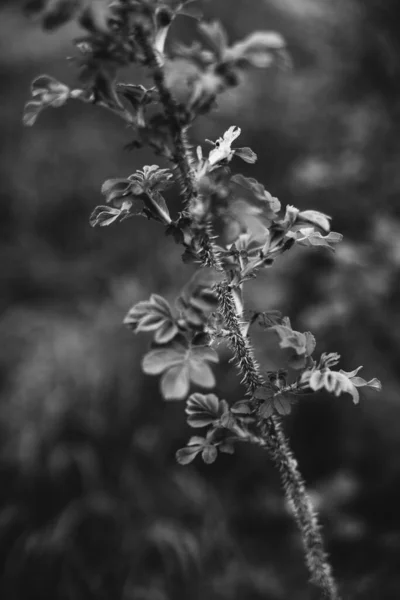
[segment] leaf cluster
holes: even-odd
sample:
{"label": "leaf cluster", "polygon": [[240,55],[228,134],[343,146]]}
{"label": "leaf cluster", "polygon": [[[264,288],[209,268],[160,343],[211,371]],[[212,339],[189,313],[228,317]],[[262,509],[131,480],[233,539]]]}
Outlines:
{"label": "leaf cluster", "polygon": [[[121,116],[137,134],[130,144],[129,148],[138,148],[148,144],[160,155],[173,160],[169,123],[162,111],[148,112],[149,104],[159,104],[160,99],[154,87],[147,89],[140,85],[118,81],[119,70],[132,64],[149,66],[149,59],[141,42],[143,35],[151,45],[157,61],[165,66],[164,83],[174,95],[176,83],[182,75],[182,60],[191,66],[193,76],[189,78],[187,98],[175,102],[176,116],[183,125],[188,125],[200,114],[207,112],[214,106],[217,95],[227,88],[238,83],[240,71],[247,67],[266,68],[286,55],[284,39],[275,32],[256,32],[229,46],[225,32],[219,23],[202,21],[198,29],[204,43],[196,42],[192,48],[176,46],[167,52],[165,48],[166,39],[175,18],[181,16],[202,20],[202,12],[194,0],[31,0],[25,3],[27,13],[40,21],[45,29],[56,29],[70,21],[76,21],[85,34],[75,40],[76,54],[72,59],[78,69],[78,78],[82,88],[76,96],[105,108]],[[61,97],[59,102],[43,102],[40,108],[62,106]],[[27,105],[24,118],[27,124],[34,124],[28,115],[31,107]],[[64,88],[65,100],[70,96]]]}
{"label": "leaf cluster", "polygon": [[208,325],[216,306],[216,297],[210,285],[215,279],[213,272],[209,272],[207,277],[202,273],[195,274],[192,280],[186,285],[177,301],[175,314],[167,300],[153,293],[149,301],[140,302],[132,307],[125,318],[124,323],[136,333],[149,332],[153,334],[152,349],[143,357],[142,366],[144,372],[151,375],[161,375],[161,391],[165,400],[181,400],[187,397],[191,384],[205,388],[212,388],[215,384],[215,377],[209,364],[218,362],[218,353],[210,346],[211,338],[208,332]]}
{"label": "leaf cluster", "polygon": [[[251,326],[260,321],[260,315],[247,317],[243,307],[242,290],[245,282],[272,266],[279,257],[294,247],[321,247],[332,251],[342,238],[341,234],[331,231],[329,216],[316,210],[300,210],[290,205],[285,207],[258,180],[230,171],[237,158],[249,164],[256,163],[257,155],[250,147],[235,145],[241,133],[240,127],[231,126],[215,141],[205,140],[211,147],[207,153],[200,145],[194,152],[187,140],[187,130],[197,116],[211,110],[219,93],[239,83],[241,71],[247,68],[265,68],[287,62],[285,42],[279,34],[269,31],[257,31],[231,44],[222,26],[216,22],[200,22],[199,31],[203,41],[166,50],[166,42],[172,21],[181,14],[201,20],[201,14],[192,1],[136,0],[115,0],[111,2],[82,2],[70,0],[30,2],[30,10],[39,14],[45,28],[56,28],[74,18],[86,32],[76,42],[79,89],[72,89],[50,76],[42,75],[34,80],[24,114],[24,123],[31,126],[46,107],[62,107],[70,98],[94,104],[117,114],[136,135],[129,147],[138,148],[147,145],[169,162],[169,169],[149,164],[129,176],[106,179],[101,189],[105,202],[95,208],[90,218],[90,225],[104,227],[138,215],[157,220],[184,250],[182,260],[213,268],[199,271],[182,291],[173,308],[165,298],[156,294],[132,307],[123,322],[136,333],[152,333],[152,343],[141,364],[145,374],[161,376],[161,393],[166,400],[185,400],[193,385],[210,391],[217,383],[210,365],[219,361],[213,345],[225,339],[232,347],[248,397],[231,406],[213,394],[204,395],[196,392],[188,398],[186,410],[190,427],[207,427],[205,438],[195,437],[178,454],[178,460],[185,465],[200,453],[206,463],[214,462],[218,451],[231,452],[233,441],[261,439],[268,419],[277,415],[287,415],[300,396],[324,389],[337,396],[347,392],[358,402],[358,387],[381,388],[378,379],[367,381],[358,376],[359,369],[349,372],[334,370],[338,357],[332,354],[322,356],[317,362],[313,357],[317,342],[311,333],[294,331],[288,318],[273,312],[261,313],[262,326],[276,334],[286,359],[285,365],[276,372],[262,373],[253,358],[250,336]],[[148,68],[154,84],[150,87],[118,80],[119,69],[134,63]],[[186,202],[174,219],[163,192],[175,182]],[[178,99],[174,86],[175,77],[182,79],[182,64],[190,65],[190,74],[186,96]]]}

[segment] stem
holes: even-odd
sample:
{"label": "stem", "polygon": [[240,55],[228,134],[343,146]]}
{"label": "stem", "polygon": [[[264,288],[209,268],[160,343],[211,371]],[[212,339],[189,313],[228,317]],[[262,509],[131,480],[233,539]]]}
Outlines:
{"label": "stem", "polygon": [[[318,522],[302,478],[297,468],[297,462],[294,458],[277,417],[272,417],[264,423],[264,430],[260,436],[246,431],[245,435],[248,441],[266,448],[280,472],[284,491],[301,533],[306,556],[306,562],[313,583],[320,587],[325,597],[330,600],[338,600],[338,593],[324,549]],[[168,121],[175,152],[174,158],[179,174],[179,181],[184,198],[189,208],[195,204],[198,197],[198,193],[195,174],[192,164],[192,158],[186,134],[188,128],[182,125],[179,107],[167,86],[161,62],[143,28],[138,24],[135,29],[136,40],[141,47],[148,65],[151,70],[156,87]],[[241,323],[242,311],[241,289],[234,289],[235,295],[226,281],[216,287],[220,308],[230,332],[230,340],[238,366],[243,377],[242,381],[246,387],[251,396],[263,383],[250,341],[244,331],[245,324]],[[201,244],[204,256],[203,263],[221,269],[219,258],[210,236],[207,225],[202,232]]]}
{"label": "stem", "polygon": [[186,134],[186,127],[183,127],[179,116],[179,108],[166,84],[164,73],[161,62],[147,36],[145,31],[140,25],[136,25],[135,30],[136,40],[140,46],[144,54],[148,66],[151,70],[156,88],[168,119],[169,127],[175,150],[175,160],[180,176],[180,183],[185,200],[189,205],[197,196],[197,192],[194,171],[192,167],[192,159]]}
{"label": "stem", "polygon": [[254,357],[252,348],[248,339],[242,335],[242,327],[238,313],[235,302],[238,303],[239,299],[237,293],[234,297],[228,283],[224,282],[215,286],[221,312],[223,316],[229,332],[229,339],[236,358],[237,365],[243,377],[242,382],[245,386],[248,392],[252,395],[258,387],[262,386],[262,380],[259,371],[259,367]]}
{"label": "stem", "polygon": [[[263,422],[259,433],[254,433],[244,429],[239,434],[241,439],[246,438],[250,443],[254,443],[266,449],[279,470],[284,491],[295,520],[300,530],[304,547],[307,566],[313,583],[321,589],[324,597],[330,600],[339,600],[338,592],[325,551],[318,521],[296,461],[293,455],[283,431],[280,420],[275,415]],[[264,383],[259,371],[259,366],[254,356],[251,344],[247,336],[243,335],[244,325],[240,320],[242,316],[242,304],[240,289],[234,288],[235,298],[229,283],[225,282],[215,286],[221,312],[230,331],[230,341],[237,364],[243,376],[243,381],[249,394],[253,395],[255,389]]]}
{"label": "stem", "polygon": [[[167,117],[171,136],[174,147],[174,160],[178,173],[178,179],[184,199],[189,209],[195,206],[199,198],[195,172],[192,165],[193,161],[187,136],[187,126],[182,125],[181,110],[167,86],[161,61],[145,31],[139,24],[135,26],[135,37],[143,52],[148,66],[151,70],[155,86]],[[198,225],[194,220],[192,228],[198,232],[199,256],[203,266],[209,266],[221,271],[222,267],[218,251],[215,246],[210,235],[208,223]]]}
{"label": "stem", "polygon": [[268,449],[275,464],[279,469],[284,490],[295,520],[301,532],[307,567],[311,576],[311,582],[322,589],[325,598],[332,600],[339,600],[339,593],[332,573],[332,569],[325,551],[321,530],[318,519],[306,490],[304,481],[298,469],[298,464],[293,455],[283,431],[280,419],[273,417],[267,422],[267,432],[271,443]]}

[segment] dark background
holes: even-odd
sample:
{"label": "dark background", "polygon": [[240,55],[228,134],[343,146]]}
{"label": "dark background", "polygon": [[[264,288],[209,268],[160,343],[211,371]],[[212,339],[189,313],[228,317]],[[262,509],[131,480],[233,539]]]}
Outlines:
{"label": "dark background", "polygon": [[[180,262],[180,250],[156,223],[133,219],[106,229],[91,229],[87,220],[94,205],[101,203],[100,188],[105,178],[128,175],[143,165],[158,162],[149,152],[129,153],[122,147],[131,140],[122,122],[98,109],[72,102],[62,109],[45,111],[33,129],[22,128],[21,117],[32,77],[45,72],[67,83],[74,82],[74,69],[64,58],[72,53],[73,25],[48,35],[23,17],[18,2],[0,4],[0,197],[0,306],[0,596],[6,600],[305,600],[313,597],[308,586],[299,537],[284,504],[278,477],[262,450],[240,447],[235,456],[221,456],[213,466],[178,467],[173,456],[189,435],[182,404],[161,401],[157,380],[140,373],[140,359],[149,340],[133,335],[120,324],[131,305],[157,291],[172,301],[193,270]],[[252,71],[243,78],[242,85],[221,97],[219,111],[200,120],[192,132],[194,142],[217,138],[230,124],[242,127],[241,143],[253,147],[260,159],[252,168],[236,163],[232,167],[260,179],[284,204],[320,210],[333,216],[333,228],[346,236],[335,256],[323,251],[294,250],[248,288],[249,308],[283,310],[297,330],[312,329],[318,340],[317,350],[342,353],[341,367],[349,371],[362,364],[365,378],[378,377],[384,383],[383,393],[364,392],[359,406],[352,405],[350,395],[336,398],[320,395],[302,401],[286,421],[287,431],[324,526],[325,537],[344,598],[362,600],[400,599],[400,168],[400,43],[400,8],[395,0],[221,0],[206,4],[206,16],[221,18],[232,41],[258,29],[276,29],[285,35],[293,60],[293,71]],[[218,393],[229,400],[241,399],[237,376],[224,351],[218,369]],[[174,34],[189,40],[193,24],[183,17]],[[266,359],[262,336],[256,338],[260,360]],[[168,196],[173,211],[180,206],[176,192]]]}

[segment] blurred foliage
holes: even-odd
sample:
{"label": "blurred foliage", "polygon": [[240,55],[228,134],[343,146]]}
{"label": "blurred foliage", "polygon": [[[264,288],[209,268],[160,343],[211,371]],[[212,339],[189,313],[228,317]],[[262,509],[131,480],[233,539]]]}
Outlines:
{"label": "blurred foliage", "polygon": [[[176,465],[174,455],[187,436],[182,405],[161,402],[157,382],[138,371],[143,342],[122,326],[122,319],[131,305],[155,293],[174,298],[192,273],[171,240],[157,235],[157,223],[127,220],[115,228],[94,230],[87,223],[105,178],[119,177],[154,161],[149,152],[128,152],[122,148],[130,141],[120,121],[98,109],[74,104],[43,114],[36,129],[22,129],[21,116],[31,79],[44,71],[68,84],[73,80],[69,41],[77,33],[71,24],[54,34],[46,34],[24,18],[17,2],[2,2],[0,20],[2,94],[0,100],[1,162],[1,315],[0,380],[1,384],[0,595],[8,600],[56,599],[191,600],[309,599],[298,536],[283,504],[277,475],[259,450],[244,447],[234,456],[224,456],[212,467]],[[245,174],[259,178],[273,195],[300,208],[314,208],[332,216],[334,228],[346,236],[335,256],[307,250],[279,261],[264,278],[248,285],[249,309],[278,309],[291,316],[296,330],[312,329],[319,341],[318,351],[337,350],[347,364],[361,364],[385,383],[380,397],[365,392],[356,408],[348,398],[304,400],[285,422],[300,464],[322,516],[333,564],[346,599],[379,600],[400,598],[400,381],[398,369],[400,362],[400,247],[399,38],[400,7],[394,0],[298,0],[236,0],[205,3],[205,15],[222,19],[232,41],[262,27],[280,31],[288,41],[294,70],[283,74],[272,70],[245,74],[245,84],[224,94],[218,110],[197,124],[195,142],[216,138],[233,123],[243,129],[243,142],[258,152],[258,163],[245,168]],[[240,399],[235,371],[224,354],[218,367],[219,396]],[[270,339],[262,332],[255,337],[260,358],[274,368]],[[183,41],[189,42],[196,26],[190,21],[172,26]],[[172,211],[178,210],[179,200],[173,190],[167,193]],[[141,74],[129,73],[129,80],[141,83]]]}

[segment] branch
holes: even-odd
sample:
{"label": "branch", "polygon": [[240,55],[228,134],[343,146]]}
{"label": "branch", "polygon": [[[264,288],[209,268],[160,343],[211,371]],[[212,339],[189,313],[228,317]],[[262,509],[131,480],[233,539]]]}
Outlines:
{"label": "branch", "polygon": [[[145,56],[146,62],[152,73],[153,79],[159,95],[160,101],[167,117],[171,136],[174,147],[174,159],[178,172],[178,180],[190,215],[190,209],[194,207],[199,199],[196,179],[190,147],[187,137],[187,126],[182,124],[182,110],[176,102],[166,84],[163,68],[159,57],[148,37],[145,30],[139,25],[135,26],[135,37]],[[193,220],[193,229],[197,231],[200,250],[199,255],[203,266],[209,266],[221,271],[222,267],[219,253],[214,244],[210,232],[210,228],[207,222],[200,225]]]}
{"label": "branch", "polygon": [[[280,472],[285,494],[301,533],[306,556],[306,563],[311,576],[311,581],[321,589],[325,597],[330,600],[338,600],[338,594],[324,548],[317,519],[295,460],[283,432],[279,419],[271,416],[263,425],[261,436],[245,431],[248,441],[261,446],[267,450]],[[142,27],[138,24],[135,29],[136,41],[142,48],[147,64],[151,70],[156,88],[168,119],[170,131],[175,150],[175,161],[178,169],[180,183],[184,198],[189,208],[195,204],[198,196],[195,174],[192,165],[192,158],[186,135],[186,126],[182,126],[181,111],[166,84],[163,69],[159,58]],[[230,333],[229,338],[238,366],[243,377],[242,381],[251,396],[263,383],[250,341],[244,331],[242,320],[242,303],[240,289],[234,289],[234,295],[228,281],[216,286],[220,309]],[[214,250],[208,227],[202,233],[202,246],[209,257],[209,265],[220,267],[218,255]]]}
{"label": "branch", "polygon": [[140,25],[136,25],[135,29],[136,39],[144,54],[147,65],[151,70],[155,85],[159,94],[160,100],[164,108],[168,120],[171,136],[174,144],[175,152],[175,161],[179,171],[182,189],[185,200],[189,205],[197,196],[197,192],[194,171],[192,167],[192,159],[186,133],[187,128],[182,126],[178,105],[172,95],[166,84],[165,78],[161,62],[148,37],[144,29]]}
{"label": "branch", "polygon": [[[306,559],[306,563],[311,577],[311,581],[322,590],[324,597],[330,600],[339,600],[336,584],[333,578],[331,567],[327,559],[317,518],[306,490],[305,485],[282,428],[280,420],[275,416],[271,416],[260,428],[260,433],[256,434],[244,429],[240,433],[241,439],[245,439],[266,449],[280,472],[285,495],[301,533]],[[248,337],[243,334],[241,295],[236,287],[234,296],[229,283],[225,282],[215,286],[221,312],[230,331],[229,339],[238,366],[243,376],[243,381],[249,394],[253,395],[256,388],[264,384]]]}

